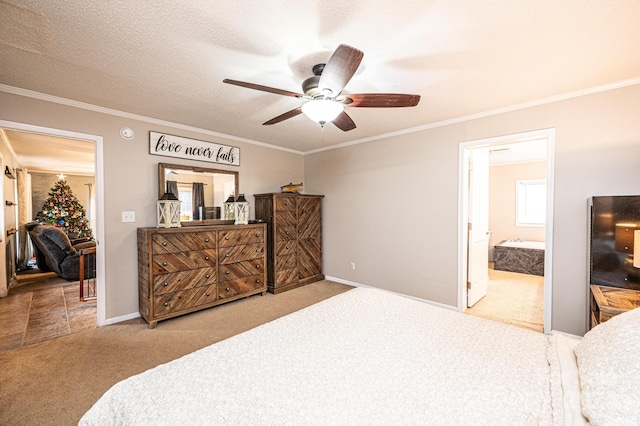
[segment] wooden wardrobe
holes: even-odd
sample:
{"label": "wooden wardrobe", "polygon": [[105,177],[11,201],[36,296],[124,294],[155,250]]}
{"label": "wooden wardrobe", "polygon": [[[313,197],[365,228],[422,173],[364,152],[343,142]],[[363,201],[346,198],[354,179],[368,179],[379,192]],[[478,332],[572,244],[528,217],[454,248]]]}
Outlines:
{"label": "wooden wardrobe", "polygon": [[268,228],[267,237],[267,275],[268,291],[275,294],[317,281],[324,279],[322,268],[322,201],[323,195],[312,195],[292,193],[269,193],[255,195],[255,218],[266,221]]}

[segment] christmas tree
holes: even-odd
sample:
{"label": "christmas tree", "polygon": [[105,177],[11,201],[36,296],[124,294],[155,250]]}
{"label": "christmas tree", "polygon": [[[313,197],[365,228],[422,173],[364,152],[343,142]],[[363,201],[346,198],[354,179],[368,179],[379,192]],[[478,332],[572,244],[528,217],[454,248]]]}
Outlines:
{"label": "christmas tree", "polygon": [[74,238],[86,237],[92,239],[92,232],[89,226],[84,207],[80,203],[65,180],[61,178],[54,186],[49,193],[49,197],[43,205],[41,210],[36,216],[36,221],[43,223],[50,223],[64,230],[67,235]]}

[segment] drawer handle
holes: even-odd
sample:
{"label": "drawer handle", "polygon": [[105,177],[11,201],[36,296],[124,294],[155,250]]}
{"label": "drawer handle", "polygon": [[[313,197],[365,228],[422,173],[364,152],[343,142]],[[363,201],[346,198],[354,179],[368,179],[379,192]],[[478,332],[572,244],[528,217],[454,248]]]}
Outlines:
{"label": "drawer handle", "polygon": [[207,238],[205,238],[205,242],[209,242],[209,239]]}
{"label": "drawer handle", "polygon": [[229,238],[228,236],[227,236],[225,236],[225,240],[227,240],[228,242]]}
{"label": "drawer handle", "polygon": [[260,237],[260,233],[256,233],[255,235],[256,237]]}
{"label": "drawer handle", "polygon": [[230,291],[230,288],[228,287],[227,286],[225,290],[227,291]]}
{"label": "drawer handle", "polygon": [[227,275],[231,273],[229,271],[225,271],[225,275],[226,273]]}
{"label": "drawer handle", "polygon": [[166,282],[163,283],[164,286],[168,286],[168,283]]}
{"label": "drawer handle", "polygon": [[205,260],[209,260],[209,257],[207,256],[205,256]]}
{"label": "drawer handle", "polygon": [[256,268],[259,269],[260,267],[260,265],[256,265]]}
{"label": "drawer handle", "polygon": [[208,292],[207,291],[206,296],[210,296],[210,293]]}
{"label": "drawer handle", "polygon": [[230,255],[229,254],[225,254],[225,257],[229,257]]}
{"label": "drawer handle", "polygon": [[162,243],[163,246],[166,246],[167,244],[166,240],[165,242]]}
{"label": "drawer handle", "polygon": [[256,279],[256,283],[260,283],[260,279]]}
{"label": "drawer handle", "polygon": [[163,266],[167,266],[167,262],[163,262],[162,264]]}
{"label": "drawer handle", "polygon": [[259,248],[255,250],[257,251],[255,252],[261,252],[261,249]]}
{"label": "drawer handle", "polygon": [[210,275],[207,274],[206,277],[207,279],[210,278]]}
{"label": "drawer handle", "polygon": [[284,247],[288,250],[289,248],[289,246]]}
{"label": "drawer handle", "polygon": [[168,306],[168,302],[166,302],[165,301],[164,306]]}
{"label": "drawer handle", "polygon": [[289,231],[286,231],[285,234],[288,235],[289,235]]}

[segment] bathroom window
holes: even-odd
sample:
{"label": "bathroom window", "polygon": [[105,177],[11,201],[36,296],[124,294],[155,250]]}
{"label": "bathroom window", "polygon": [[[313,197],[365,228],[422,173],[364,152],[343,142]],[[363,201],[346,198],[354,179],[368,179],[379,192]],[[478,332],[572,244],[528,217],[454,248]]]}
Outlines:
{"label": "bathroom window", "polygon": [[546,220],[546,180],[523,180],[516,182],[516,226],[545,226]]}

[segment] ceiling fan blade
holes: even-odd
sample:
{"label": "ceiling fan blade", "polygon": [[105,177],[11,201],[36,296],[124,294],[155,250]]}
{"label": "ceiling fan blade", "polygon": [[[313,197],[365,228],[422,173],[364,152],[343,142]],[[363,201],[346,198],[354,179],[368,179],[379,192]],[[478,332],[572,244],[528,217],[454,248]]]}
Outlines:
{"label": "ceiling fan blade", "polygon": [[346,112],[342,111],[332,122],[337,127],[345,132],[356,128],[356,125]]}
{"label": "ceiling fan blade", "polygon": [[402,94],[394,94],[377,93],[373,94],[350,94],[343,102],[346,106],[353,107],[370,107],[374,108],[378,107],[382,108],[405,107],[412,107],[417,105],[420,100],[420,95]]}
{"label": "ceiling fan blade", "polygon": [[339,94],[354,75],[363,57],[363,52],[350,46],[342,44],[334,52],[325,65],[319,80],[318,87],[320,91],[328,90],[332,91],[327,96],[334,97]]}
{"label": "ceiling fan blade", "polygon": [[278,116],[262,124],[265,125],[272,125],[296,116],[302,113],[302,111],[301,107],[298,107]]}
{"label": "ceiling fan blade", "polygon": [[224,83],[230,84],[261,91],[292,97],[301,98],[304,96],[298,93],[292,92],[285,90],[270,87],[252,83],[229,79],[224,79],[223,82]]}

